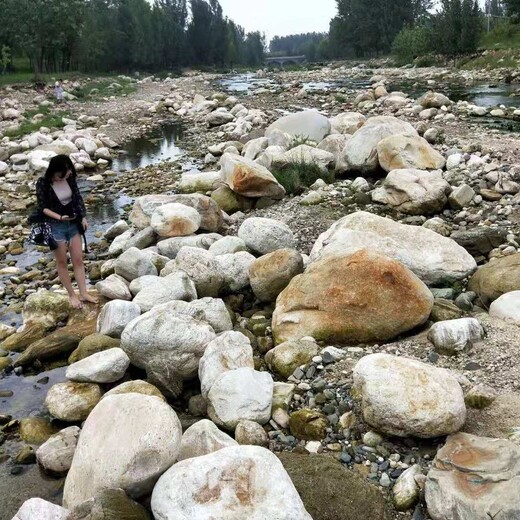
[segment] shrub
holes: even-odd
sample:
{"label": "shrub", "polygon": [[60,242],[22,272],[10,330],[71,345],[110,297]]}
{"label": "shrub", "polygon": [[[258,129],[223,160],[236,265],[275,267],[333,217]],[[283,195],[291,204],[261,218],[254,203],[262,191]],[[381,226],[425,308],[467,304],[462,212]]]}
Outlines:
{"label": "shrub", "polygon": [[411,63],[416,57],[428,54],[431,49],[430,43],[431,41],[430,30],[425,27],[420,27],[412,28],[406,27],[401,30],[394,40],[392,47],[392,52],[396,59],[398,65],[403,65]]}
{"label": "shrub", "polygon": [[334,181],[334,172],[329,171],[325,172],[316,164],[308,164],[304,162],[294,162],[280,168],[276,168],[271,171],[278,181],[285,189],[288,194],[300,194],[317,180],[321,178],[326,182],[330,183]]}

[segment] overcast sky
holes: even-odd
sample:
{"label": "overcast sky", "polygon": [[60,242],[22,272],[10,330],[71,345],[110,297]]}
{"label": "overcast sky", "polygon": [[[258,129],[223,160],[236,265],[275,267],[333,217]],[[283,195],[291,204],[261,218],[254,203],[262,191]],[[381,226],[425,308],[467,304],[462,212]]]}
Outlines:
{"label": "overcast sky", "polygon": [[336,0],[219,0],[225,15],[243,27],[249,32],[258,30],[265,33],[268,41],[273,37],[308,32],[328,32],[330,20],[336,15]]}

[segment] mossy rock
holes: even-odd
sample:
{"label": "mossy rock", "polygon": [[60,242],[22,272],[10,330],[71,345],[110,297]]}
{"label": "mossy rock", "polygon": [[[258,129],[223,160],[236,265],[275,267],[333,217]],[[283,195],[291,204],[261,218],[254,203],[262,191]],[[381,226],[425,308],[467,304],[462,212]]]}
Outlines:
{"label": "mossy rock", "polygon": [[102,491],[92,498],[75,507],[72,511],[68,520],[150,520],[151,516],[145,508],[128,497],[122,489],[107,489]]}
{"label": "mossy rock", "polygon": [[345,468],[337,461],[330,456],[320,455],[307,455],[292,453],[280,453],[278,456],[301,497],[307,510],[314,520],[391,520],[391,509],[384,497],[377,488],[352,471]]}
{"label": "mossy rock", "polygon": [[326,434],[326,429],[328,425],[328,421],[324,415],[316,411],[308,409],[302,409],[290,414],[289,427],[292,435],[299,439],[308,440],[321,440],[325,438]]}
{"label": "mossy rock", "polygon": [[446,321],[460,318],[464,316],[464,312],[451,301],[441,298],[436,298],[429,318],[432,322]]}
{"label": "mossy rock", "polygon": [[96,333],[87,336],[79,342],[78,347],[73,351],[68,360],[70,364],[76,362],[99,352],[113,348],[116,348],[120,346],[120,340],[112,338],[108,336]]}
{"label": "mossy rock", "polygon": [[40,445],[46,442],[52,435],[56,434],[59,430],[49,422],[46,418],[31,417],[20,419],[19,432],[20,436],[27,444]]}
{"label": "mossy rock", "polygon": [[12,359],[8,357],[0,357],[0,372],[4,371],[5,369],[11,365],[12,365]]}
{"label": "mossy rock", "polygon": [[131,381],[125,382],[113,388],[109,391],[104,394],[103,398],[112,395],[127,393],[137,393],[145,395],[154,396],[158,397],[165,401],[166,399],[159,389],[153,385],[145,381],[141,380],[135,380]]}
{"label": "mossy rock", "polygon": [[312,341],[298,340],[300,341],[288,341],[281,344],[268,352],[265,357],[265,361],[270,368],[286,379],[293,374],[297,368],[310,362],[314,356],[318,355],[318,344]]}

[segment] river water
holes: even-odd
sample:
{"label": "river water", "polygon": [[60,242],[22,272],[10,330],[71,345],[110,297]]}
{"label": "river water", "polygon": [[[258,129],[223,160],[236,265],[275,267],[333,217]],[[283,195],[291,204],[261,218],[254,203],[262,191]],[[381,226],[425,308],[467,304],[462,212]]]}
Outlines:
{"label": "river water", "polygon": [[[520,97],[511,96],[519,87],[504,83],[496,84],[478,83],[468,86],[463,84],[438,82],[435,86],[435,90],[444,93],[453,101],[466,101],[481,106],[489,107],[503,105],[507,107],[514,106],[520,106]],[[241,93],[251,93],[258,89],[272,87],[277,84],[270,79],[257,78],[255,74],[250,73],[232,76],[218,81],[219,85],[230,92]],[[328,82],[302,82],[302,88],[311,91],[321,90],[326,91],[341,89],[357,90],[367,88],[371,85],[369,78],[363,79],[344,78]],[[387,89],[391,91],[402,91],[413,97],[418,97],[432,88],[423,83],[413,83],[409,81],[394,81],[389,82]]]}

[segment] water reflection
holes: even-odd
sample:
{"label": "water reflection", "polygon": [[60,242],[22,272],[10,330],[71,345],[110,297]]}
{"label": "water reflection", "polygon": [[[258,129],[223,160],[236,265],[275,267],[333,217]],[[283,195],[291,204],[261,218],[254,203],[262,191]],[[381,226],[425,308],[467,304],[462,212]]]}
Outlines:
{"label": "water reflection", "polygon": [[177,123],[171,123],[159,127],[146,137],[137,138],[127,143],[124,147],[126,153],[121,155],[112,162],[111,169],[116,172],[123,172],[133,169],[145,167],[165,161],[172,161],[178,159],[184,155],[184,150],[180,148],[177,144],[182,137],[182,127]]}

